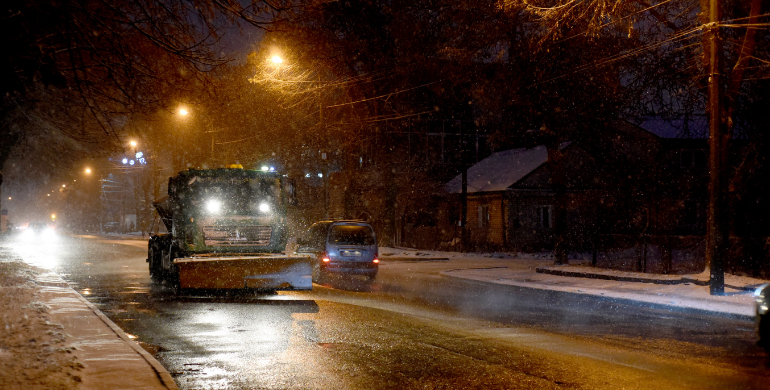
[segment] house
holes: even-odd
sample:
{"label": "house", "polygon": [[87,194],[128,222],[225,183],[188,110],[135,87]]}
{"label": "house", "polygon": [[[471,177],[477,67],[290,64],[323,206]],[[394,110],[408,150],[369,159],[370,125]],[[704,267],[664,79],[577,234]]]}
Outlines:
{"label": "house", "polygon": [[[625,122],[619,122],[595,131],[590,137],[561,145],[566,176],[564,195],[566,237],[569,251],[593,253],[597,265],[620,269],[666,272],[682,272],[702,268],[702,256],[708,181],[704,158],[707,146],[704,140],[667,139]],[[467,222],[470,244],[477,248],[496,248],[529,252],[553,249],[555,192],[551,182],[551,175],[546,148],[542,145],[531,148],[522,148],[498,152],[468,168],[467,205]],[[461,175],[446,183],[446,191],[454,195],[450,208],[460,211]]]}
{"label": "house", "polygon": [[[522,148],[499,152],[468,168],[468,205],[467,226],[471,243],[474,247],[514,249],[528,251],[550,250],[553,240],[553,217],[554,193],[550,184],[550,174],[547,163],[548,158],[545,146],[540,145],[533,148]],[[586,174],[600,169],[592,157],[576,143],[566,143],[561,146],[571,173],[568,177],[567,194],[569,199],[568,217],[575,220],[575,228],[570,231],[577,233],[587,226],[595,226],[594,214],[587,211],[596,209],[595,200],[602,199],[605,195],[602,189],[593,188],[592,175]],[[446,185],[447,192],[457,194],[461,192],[461,177],[457,176]],[[577,238],[581,233],[571,238]]]}

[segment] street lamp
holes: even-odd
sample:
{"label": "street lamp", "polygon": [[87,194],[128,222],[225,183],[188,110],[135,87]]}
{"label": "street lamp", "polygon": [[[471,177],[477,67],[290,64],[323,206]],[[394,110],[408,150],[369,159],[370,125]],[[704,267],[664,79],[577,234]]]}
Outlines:
{"label": "street lamp", "polygon": [[[184,146],[178,142],[174,142],[171,149],[172,167],[175,172],[184,169],[186,165],[186,156],[187,152]],[[176,137],[180,138],[184,122],[187,121],[186,117],[192,113],[185,107],[181,106],[174,114],[172,123],[176,126]]]}
{"label": "street lamp", "polygon": [[[321,92],[322,81],[320,72],[317,72],[317,79],[318,87],[316,91],[318,103],[318,125],[320,129],[322,141],[321,148],[319,151],[321,157],[322,173],[320,176],[323,182],[323,211],[325,219],[329,217],[329,205],[330,201],[329,186],[329,172],[331,169],[331,155],[326,155],[329,150],[329,136],[327,127],[324,119],[323,104],[323,98]],[[274,54],[268,58],[270,63],[277,68],[284,63],[284,59],[278,54]],[[312,81],[306,81],[312,83]]]}
{"label": "street lamp", "polygon": [[[91,200],[90,196],[98,196],[98,202],[94,201],[94,204],[98,205],[98,212],[83,213],[85,215],[83,222],[87,231],[90,231],[95,224],[98,224],[99,232],[103,234],[103,229],[105,208],[103,196],[104,189],[103,186],[104,184],[103,173],[100,169],[95,170],[89,167],[85,167],[83,171],[85,176],[90,177],[94,176],[94,174],[98,172],[99,178],[97,183],[89,179],[87,179],[85,186],[87,193],[92,195],[87,195]],[[137,143],[134,141],[130,141],[132,145]]]}

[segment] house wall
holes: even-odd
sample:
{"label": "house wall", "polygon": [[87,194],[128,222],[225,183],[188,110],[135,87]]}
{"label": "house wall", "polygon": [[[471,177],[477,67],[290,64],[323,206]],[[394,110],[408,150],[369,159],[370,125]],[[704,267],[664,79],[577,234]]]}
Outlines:
{"label": "house wall", "polygon": [[[548,164],[544,164],[508,189],[508,197],[510,205],[508,239],[508,244],[512,249],[522,251],[553,250],[553,211],[555,200],[555,195],[551,188],[551,176]],[[606,195],[606,191],[602,189],[602,183],[598,181],[604,171],[601,163],[577,144],[572,144],[564,151],[567,170],[567,191],[565,195],[567,199],[566,219],[567,243],[569,250],[578,251],[588,250],[593,236],[596,230],[598,210]],[[543,221],[547,213],[548,221]]]}
{"label": "house wall", "polygon": [[[553,249],[553,206],[555,198],[551,192],[511,192],[508,200],[509,210],[508,246],[512,249],[527,252]],[[601,191],[586,191],[571,191],[565,195],[567,199],[566,224],[568,250],[575,251],[590,251],[597,226],[598,207],[603,195]]]}
{"label": "house wall", "polygon": [[468,206],[467,225],[471,242],[474,247],[479,248],[502,248],[505,244],[504,232],[506,227],[504,226],[505,216],[504,197],[502,193],[488,193],[484,194],[468,194]]}
{"label": "house wall", "polygon": [[527,252],[552,249],[553,243],[553,233],[551,228],[553,221],[552,212],[549,215],[548,221],[551,226],[544,226],[541,220],[542,216],[538,211],[542,207],[550,208],[552,211],[554,198],[551,194],[532,193],[528,194],[514,194],[509,200],[510,207],[509,220],[509,228],[508,240],[510,247],[515,250]]}

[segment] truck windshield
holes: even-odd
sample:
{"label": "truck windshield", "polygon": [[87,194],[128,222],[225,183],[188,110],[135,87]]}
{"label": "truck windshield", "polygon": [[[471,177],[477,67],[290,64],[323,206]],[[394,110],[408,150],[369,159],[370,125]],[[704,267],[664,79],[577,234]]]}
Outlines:
{"label": "truck windshield", "polygon": [[329,238],[329,242],[333,244],[344,245],[374,245],[375,241],[372,229],[368,226],[354,225],[333,225],[330,231]]}
{"label": "truck windshield", "polygon": [[267,203],[273,208],[280,203],[280,184],[278,179],[258,178],[217,178],[196,176],[188,180],[190,200],[194,206],[213,200],[220,202],[225,213],[248,214],[258,212],[260,204]]}

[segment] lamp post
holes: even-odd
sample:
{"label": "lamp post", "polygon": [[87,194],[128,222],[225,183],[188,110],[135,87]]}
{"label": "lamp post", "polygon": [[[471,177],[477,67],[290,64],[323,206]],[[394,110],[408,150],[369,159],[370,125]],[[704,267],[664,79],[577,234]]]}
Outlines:
{"label": "lamp post", "polygon": [[[327,128],[324,120],[323,103],[320,87],[322,83],[320,72],[317,77],[318,88],[316,90],[318,105],[318,126],[320,130],[321,146],[319,153],[321,160],[321,171],[323,198],[323,212],[324,218],[329,218],[329,182],[330,160]],[[279,54],[273,54],[268,60],[274,67],[278,68],[284,63],[284,59]],[[312,83],[312,81],[307,82]]]}
{"label": "lamp post", "polygon": [[[98,204],[99,206],[98,214],[96,218],[96,223],[98,223],[98,228],[100,233],[104,233],[103,229],[104,223],[104,218],[105,208],[103,196],[103,188],[104,180],[101,171],[99,173],[98,187],[99,186],[97,191],[95,188],[90,188],[89,191],[94,192],[99,198]],[[94,170],[87,166],[83,171],[87,179],[94,176]]]}
{"label": "lamp post", "polygon": [[[178,142],[172,142],[173,146],[172,155],[172,166],[175,173],[184,169],[186,165],[186,151],[183,146],[181,151],[178,150]],[[178,137],[182,130],[182,122],[190,113],[186,107],[180,107],[175,113],[174,117],[174,121],[177,127],[176,131]]]}

